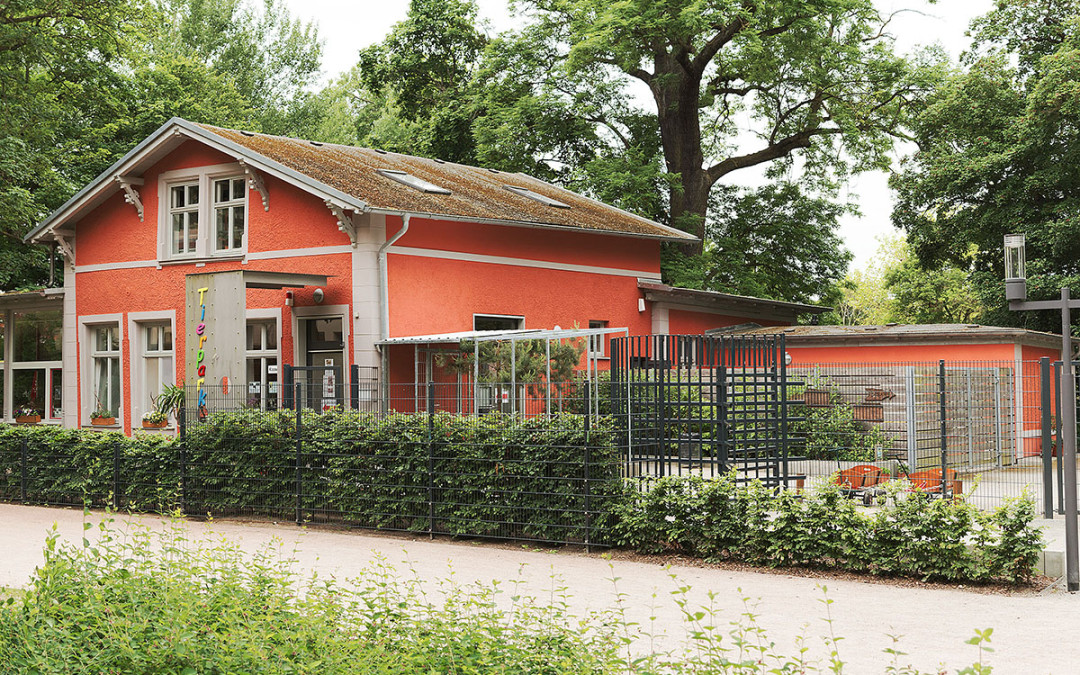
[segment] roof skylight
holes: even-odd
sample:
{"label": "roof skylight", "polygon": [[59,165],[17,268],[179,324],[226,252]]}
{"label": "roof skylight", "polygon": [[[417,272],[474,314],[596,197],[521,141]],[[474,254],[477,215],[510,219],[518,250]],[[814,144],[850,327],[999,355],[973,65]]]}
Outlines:
{"label": "roof skylight", "polygon": [[402,171],[386,169],[378,169],[377,173],[395,181],[426,193],[441,194],[448,195],[452,194],[450,190],[437,185]]}
{"label": "roof skylight", "polygon": [[570,209],[570,205],[546,196],[535,192],[526,188],[508,185],[504,185],[504,188],[514,193],[552,207]]}

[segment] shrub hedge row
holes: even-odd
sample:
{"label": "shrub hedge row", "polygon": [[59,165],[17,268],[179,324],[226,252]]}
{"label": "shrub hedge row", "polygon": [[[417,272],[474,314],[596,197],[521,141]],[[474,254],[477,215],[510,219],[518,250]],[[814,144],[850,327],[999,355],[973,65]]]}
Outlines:
{"label": "shrub hedge row", "polygon": [[[606,519],[591,512],[611,512],[603,500],[620,491],[610,428],[602,423],[587,429],[585,418],[576,414],[526,419],[496,413],[475,419],[438,413],[429,421],[426,415],[393,415],[381,418],[352,411],[302,414],[299,458],[295,412],[242,411],[212,415],[207,421],[188,427],[184,442],[156,434],[121,434],[38,426],[0,427],[0,499],[38,503],[108,505],[115,493],[118,506],[167,511],[182,505],[187,512],[220,515],[243,513],[293,519],[299,506],[302,518],[339,521],[362,526],[436,532],[558,541],[584,541],[587,528],[601,533]],[[23,438],[28,446],[24,462]]]}
{"label": "shrub hedge row", "polygon": [[1023,581],[1033,576],[1042,545],[1042,533],[1031,525],[1035,512],[1031,499],[1014,499],[992,512],[982,512],[968,502],[938,499],[906,490],[899,481],[876,511],[863,511],[831,484],[800,495],[792,491],[774,492],[757,483],[739,484],[731,475],[707,481],[694,477],[670,477],[659,480],[645,491],[629,489],[623,500],[617,501],[613,543],[646,552],[677,551],[708,559],[728,559],[775,567],[802,566],[833,568],[877,574],[957,581]]}

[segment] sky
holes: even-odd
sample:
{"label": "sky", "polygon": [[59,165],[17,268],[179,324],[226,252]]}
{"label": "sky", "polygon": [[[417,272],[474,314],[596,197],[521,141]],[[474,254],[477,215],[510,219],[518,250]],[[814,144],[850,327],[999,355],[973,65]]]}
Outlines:
{"label": "sky", "polygon": [[[315,23],[324,42],[323,81],[327,81],[356,64],[358,50],[381,41],[395,23],[405,18],[409,0],[284,0],[294,17]],[[940,44],[955,58],[968,44],[965,32],[971,19],[990,10],[994,0],[941,0],[935,5],[923,0],[874,0],[880,11],[890,13],[905,10],[895,16],[890,28],[900,52],[909,52],[921,45]],[[853,268],[864,268],[877,249],[879,236],[895,233],[890,221],[893,198],[887,186],[886,172],[873,172],[854,176],[847,188],[849,195],[860,204],[861,216],[844,217],[839,233],[855,256]],[[523,19],[511,14],[507,0],[478,0],[481,20],[487,23],[486,30],[490,35],[523,25]]]}

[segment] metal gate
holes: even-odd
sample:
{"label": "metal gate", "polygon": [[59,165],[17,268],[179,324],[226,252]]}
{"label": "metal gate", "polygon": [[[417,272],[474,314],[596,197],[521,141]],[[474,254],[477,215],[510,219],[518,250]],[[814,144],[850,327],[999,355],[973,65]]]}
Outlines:
{"label": "metal gate", "polygon": [[656,476],[696,474],[708,477],[735,470],[737,480],[758,480],[767,485],[782,485],[798,478],[788,472],[788,411],[784,336],[699,336],[655,335],[611,339],[612,412],[630,475]]}

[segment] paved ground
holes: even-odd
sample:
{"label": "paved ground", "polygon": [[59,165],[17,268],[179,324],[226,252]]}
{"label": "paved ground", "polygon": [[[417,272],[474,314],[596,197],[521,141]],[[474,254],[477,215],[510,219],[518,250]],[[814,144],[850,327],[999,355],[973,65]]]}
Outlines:
{"label": "paved ground", "polygon": [[[928,672],[944,663],[952,673],[976,659],[975,647],[964,644],[976,628],[994,627],[992,664],[996,673],[1073,673],[1080,661],[1080,642],[1072,639],[1068,630],[1080,612],[1080,597],[1060,592],[1020,597],[986,595],[957,590],[934,590],[838,580],[827,582],[835,633],[844,638],[838,649],[848,664],[847,673],[882,673],[887,660],[882,650],[893,645],[890,635],[902,636],[899,648],[909,654],[910,662]],[[404,538],[320,529],[303,530],[294,526],[215,521],[188,524],[193,534],[217,533],[239,543],[246,550],[254,550],[278,537],[295,553],[302,568],[343,578],[354,576],[380,553],[397,565],[408,559],[423,579],[446,577],[452,568],[459,582],[522,579],[535,596],[546,597],[555,574],[569,591],[573,610],[583,612],[613,606],[617,592],[626,595],[629,618],[647,624],[651,615],[668,637],[660,642],[669,648],[684,635],[679,610],[669,598],[676,584],[661,565],[644,562],[614,561],[576,552],[544,552],[471,543]],[[673,569],[681,584],[692,586],[691,597],[698,603],[706,604],[708,592],[715,592],[721,621],[736,621],[744,610],[740,598],[751,597],[759,621],[780,650],[793,654],[798,636],[808,636],[807,644],[819,657],[826,653],[819,637],[828,633],[823,595],[815,580],[790,576],[686,567]],[[83,512],[0,504],[0,586],[23,586],[42,559],[41,549],[47,530],[56,522],[63,537],[76,542],[82,537]],[[147,516],[141,521],[155,525],[159,520]]]}

